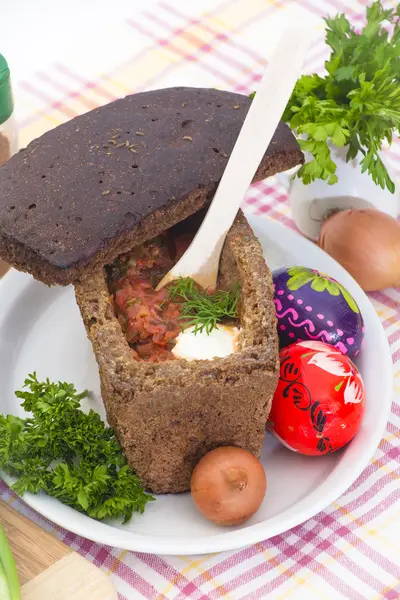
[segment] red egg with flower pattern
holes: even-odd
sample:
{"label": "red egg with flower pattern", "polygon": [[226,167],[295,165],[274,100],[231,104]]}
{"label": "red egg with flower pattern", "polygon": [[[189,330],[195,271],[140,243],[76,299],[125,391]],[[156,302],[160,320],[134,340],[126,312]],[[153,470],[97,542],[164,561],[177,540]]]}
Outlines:
{"label": "red egg with flower pattern", "polygon": [[316,341],[303,341],[291,345],[283,349],[280,354],[280,376],[273,400],[268,423],[269,428],[282,443],[293,451],[308,455],[319,455],[338,450],[351,441],[360,427],[365,408],[365,393],[362,378],[357,368],[349,358],[330,345]]}

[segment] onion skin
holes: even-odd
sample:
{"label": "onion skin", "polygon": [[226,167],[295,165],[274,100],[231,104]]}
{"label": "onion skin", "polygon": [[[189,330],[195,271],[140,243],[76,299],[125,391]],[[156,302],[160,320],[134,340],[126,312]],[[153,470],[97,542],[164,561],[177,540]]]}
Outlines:
{"label": "onion skin", "polygon": [[193,472],[191,482],[191,491],[193,500],[198,510],[209,520],[219,525],[229,526],[242,524],[252,516],[258,509],[265,495],[266,489],[266,478],[264,470],[260,462],[249,451],[236,447],[227,446],[216,448],[205,455],[199,462]]}
{"label": "onion skin", "polygon": [[400,286],[400,224],[396,220],[382,212],[374,209],[362,209],[358,210],[347,210],[336,212],[325,221],[321,229],[318,245],[340,263],[353,277],[364,291],[375,291],[387,288]]}

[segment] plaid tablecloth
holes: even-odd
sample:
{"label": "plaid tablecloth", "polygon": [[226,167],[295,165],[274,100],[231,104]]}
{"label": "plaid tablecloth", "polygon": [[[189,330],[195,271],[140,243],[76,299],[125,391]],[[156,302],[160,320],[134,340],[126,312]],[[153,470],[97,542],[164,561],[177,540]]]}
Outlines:
{"label": "plaid tablecloth", "polygon": [[[322,70],[326,52],[322,39],[322,15],[345,11],[356,24],[362,23],[366,0],[187,0],[135,1],[72,0],[63,4],[42,0],[34,2],[5,0],[0,49],[9,59],[14,76],[14,87],[22,146],[48,129],[77,115],[128,93],[174,85],[213,86],[249,94],[259,81],[267,56],[285,21],[289,18],[320,21],[321,39],[312,49],[307,67],[309,71]],[[198,557],[161,557],[103,547],[56,527],[41,517],[14,496],[4,483],[0,484],[0,497],[64,541],[107,573],[119,591],[119,599],[247,599],[332,599],[372,600],[400,598],[400,432],[400,290],[390,289],[370,295],[390,342],[394,364],[395,396],[387,429],[374,458],[351,489],[326,510],[307,522],[282,535],[239,551]],[[263,219],[266,215],[293,227],[285,189],[273,178],[252,186],[245,206]],[[388,159],[396,170],[400,147],[396,145],[389,152]]]}

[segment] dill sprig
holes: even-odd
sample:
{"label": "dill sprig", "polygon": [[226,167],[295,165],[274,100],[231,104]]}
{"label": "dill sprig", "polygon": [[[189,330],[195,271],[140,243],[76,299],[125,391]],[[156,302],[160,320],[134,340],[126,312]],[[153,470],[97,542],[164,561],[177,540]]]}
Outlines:
{"label": "dill sprig", "polygon": [[240,296],[240,289],[238,285],[233,286],[230,291],[218,290],[213,294],[209,294],[206,290],[199,289],[193,279],[187,277],[178,279],[172,283],[169,289],[169,299],[181,303],[181,319],[185,321],[184,328],[193,327],[195,333],[201,333],[204,329],[208,335],[212,330],[217,327],[219,322],[226,318],[234,319],[238,317],[238,304]]}

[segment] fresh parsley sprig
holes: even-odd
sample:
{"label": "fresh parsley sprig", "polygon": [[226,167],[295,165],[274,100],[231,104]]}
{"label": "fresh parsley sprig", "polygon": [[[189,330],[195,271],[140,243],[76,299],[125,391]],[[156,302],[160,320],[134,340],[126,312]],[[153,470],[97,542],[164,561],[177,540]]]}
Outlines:
{"label": "fresh parsley sprig", "polygon": [[[329,60],[325,62],[326,74],[322,77],[315,75],[303,75],[297,82],[283,117],[299,137],[299,146],[313,157],[301,167],[297,174],[306,184],[320,178],[332,184],[337,183],[336,164],[332,158],[329,144],[340,148],[347,145],[347,160],[354,158],[358,153],[362,153],[361,170],[369,173],[376,184],[393,192],[395,187],[381,159],[380,154],[384,141],[391,143],[393,134],[400,131],[400,5],[395,9],[385,9],[379,0],[366,9],[367,22],[361,32],[356,31],[343,13],[326,20],[326,43],[332,50]],[[387,24],[392,33],[387,32]]]}
{"label": "fresh parsley sprig", "polygon": [[174,301],[181,303],[181,318],[184,322],[184,328],[193,327],[195,333],[201,333],[204,329],[208,335],[223,319],[228,318],[234,319],[238,317],[238,304],[240,296],[240,290],[238,286],[234,286],[230,291],[218,290],[212,295],[207,292],[200,289],[190,277],[185,278],[180,278],[173,282],[169,288],[169,298]]}
{"label": "fresh parsley sprig", "polygon": [[80,408],[80,402],[88,393],[78,394],[73,385],[66,383],[39,382],[35,372],[25,380],[25,387],[31,391],[17,391],[16,396],[23,400],[22,407],[33,416],[24,419],[11,415],[0,415],[0,469],[18,478],[13,488],[20,496],[26,492],[37,493],[41,490],[79,511],[84,512],[94,519],[117,518],[122,517],[126,523],[135,511],[142,513],[147,502],[154,499],[145,493],[139,479],[128,466],[112,429],[105,424],[97,413],[92,410],[85,414]]}

